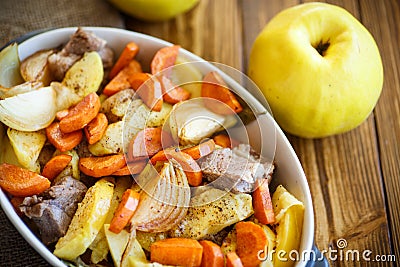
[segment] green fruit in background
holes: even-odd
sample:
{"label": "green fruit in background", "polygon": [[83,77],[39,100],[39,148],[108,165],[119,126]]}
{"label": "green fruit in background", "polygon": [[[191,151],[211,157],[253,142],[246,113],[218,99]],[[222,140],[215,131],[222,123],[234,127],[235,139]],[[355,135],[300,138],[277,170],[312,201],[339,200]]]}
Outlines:
{"label": "green fruit in background", "polygon": [[148,21],[162,21],[170,19],[176,16],[189,10],[197,4],[200,0],[108,0],[115,6],[122,11],[136,18]]}
{"label": "green fruit in background", "polygon": [[259,87],[268,101],[277,122],[285,131],[298,136],[309,138],[323,137],[348,131],[360,125],[369,115],[375,106],[381,93],[383,82],[383,68],[379,51],[374,39],[365,27],[346,10],[338,6],[322,3],[308,3],[295,6],[282,11],[271,20],[258,36],[253,45],[250,56],[248,74]]}

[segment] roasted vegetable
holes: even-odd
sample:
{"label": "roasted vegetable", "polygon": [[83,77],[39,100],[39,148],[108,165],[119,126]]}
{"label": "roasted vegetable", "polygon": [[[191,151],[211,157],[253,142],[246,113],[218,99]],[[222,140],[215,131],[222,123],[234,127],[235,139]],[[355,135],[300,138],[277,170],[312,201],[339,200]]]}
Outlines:
{"label": "roasted vegetable", "polygon": [[25,59],[21,62],[20,71],[22,76],[25,81],[38,82],[42,82],[44,86],[48,86],[53,79],[51,72],[49,69],[47,60],[50,55],[54,53],[53,49],[48,50],[42,50],[35,53]]}
{"label": "roasted vegetable", "polygon": [[23,82],[20,72],[20,62],[18,54],[18,43],[14,43],[4,48],[0,53],[0,86],[8,88],[19,84]]}
{"label": "roasted vegetable", "polygon": [[109,124],[106,129],[106,130],[101,139],[97,142],[88,146],[89,151],[96,156],[101,156],[123,152],[122,136],[123,132],[123,121],[117,121],[119,122]]}
{"label": "roasted vegetable", "polygon": [[38,160],[39,155],[46,141],[46,133],[42,130],[34,132],[25,132],[19,131],[8,127],[7,133],[8,137],[20,164],[24,167],[32,171],[39,173],[40,171],[40,166]]}
{"label": "roasted vegetable", "polygon": [[157,262],[163,264],[178,266],[186,266],[197,267],[201,265],[202,256],[203,252],[203,248],[197,240],[186,238],[170,238],[166,239],[157,241],[151,245],[150,252],[150,258],[152,262]]}
{"label": "roasted vegetable", "polygon": [[180,168],[176,168],[170,163],[165,163],[158,175],[157,171],[149,163],[136,180],[139,185],[143,188],[137,210],[131,220],[132,227],[139,230],[149,232],[163,232],[172,228],[181,221],[186,214],[190,199],[190,189],[184,172]]}
{"label": "roasted vegetable", "polygon": [[57,110],[56,103],[56,94],[51,87],[45,87],[40,89],[21,94],[1,100],[0,101],[0,121],[14,129],[22,131],[36,131],[44,128],[51,124],[54,119]]}
{"label": "roasted vegetable", "polygon": [[87,95],[98,90],[103,78],[104,73],[103,68],[103,64],[101,58],[97,52],[93,51],[94,52],[86,52],[80,60],[73,64],[71,68],[67,72],[62,82],[62,84],[69,88],[74,90],[74,93],[78,95],[82,99]]}
{"label": "roasted vegetable", "polygon": [[11,164],[5,163],[0,164],[0,187],[7,192],[13,196],[18,197],[25,197],[30,196],[41,193],[50,187],[50,181],[46,178],[36,173],[26,169]]}
{"label": "roasted vegetable", "polygon": [[252,199],[249,194],[235,194],[213,188],[209,188],[203,192],[193,197],[190,204],[187,214],[180,222],[169,231],[170,236],[177,237],[183,237],[197,239],[201,239],[208,235],[212,235],[217,233],[226,227],[245,219],[253,214]]}
{"label": "roasted vegetable", "polygon": [[[124,192],[130,187],[132,182],[130,177],[125,176],[120,178],[116,179],[115,183],[115,187],[110,207],[104,222],[104,227],[100,229],[100,230],[95,239],[89,247],[92,251],[91,256],[91,261],[96,264],[101,261],[107,258],[107,256],[113,243],[114,242],[110,241],[110,245],[108,244],[106,234],[106,229],[108,229],[110,223],[119,204],[119,202]],[[113,251],[110,253],[115,254]],[[115,251],[118,248],[114,248]]]}
{"label": "roasted vegetable", "polygon": [[[303,225],[304,209],[304,205],[291,194],[281,185],[279,185],[273,194],[272,201],[274,205],[274,211],[276,215],[276,230],[277,234],[276,239],[276,251],[286,251],[286,257],[274,257],[273,262],[274,266],[278,267],[283,266],[291,266],[295,263],[289,259],[289,253],[294,250],[299,251]],[[287,260],[279,260],[283,258]]]}

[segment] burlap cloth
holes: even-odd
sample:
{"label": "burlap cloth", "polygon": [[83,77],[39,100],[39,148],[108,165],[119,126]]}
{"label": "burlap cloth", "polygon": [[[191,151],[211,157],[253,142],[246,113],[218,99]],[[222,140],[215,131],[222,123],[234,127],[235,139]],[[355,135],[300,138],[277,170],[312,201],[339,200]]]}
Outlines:
{"label": "burlap cloth", "polygon": [[[123,28],[124,24],[122,16],[105,0],[0,0],[0,48],[13,39],[32,31],[50,28],[72,26],[106,26]],[[17,231],[0,208],[0,266],[50,266],[22,237]]]}

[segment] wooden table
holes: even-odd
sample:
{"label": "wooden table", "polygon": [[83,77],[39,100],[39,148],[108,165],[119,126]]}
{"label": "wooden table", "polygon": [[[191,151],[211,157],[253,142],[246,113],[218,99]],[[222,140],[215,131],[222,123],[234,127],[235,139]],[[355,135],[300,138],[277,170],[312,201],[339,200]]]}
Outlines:
{"label": "wooden table", "polygon": [[[323,139],[310,140],[289,136],[290,141],[299,156],[309,182],[315,210],[315,243],[321,249],[336,248],[338,239],[346,239],[347,245],[346,250],[371,250],[371,259],[378,255],[394,255],[400,262],[400,208],[398,195],[400,191],[400,58],[399,50],[400,37],[400,6],[397,0],[336,0],[327,2],[344,7],[363,23],[375,38],[381,53],[384,69],[384,87],[378,103],[374,111],[362,125],[347,133]],[[207,60],[223,63],[242,71],[246,72],[251,47],[257,35],[270,19],[280,11],[304,1],[291,0],[202,0],[195,9],[168,22],[151,24],[127,18],[127,28],[165,39],[193,52]],[[392,265],[387,262],[372,262],[338,261],[331,261],[332,266],[352,266],[358,264],[365,266]]]}

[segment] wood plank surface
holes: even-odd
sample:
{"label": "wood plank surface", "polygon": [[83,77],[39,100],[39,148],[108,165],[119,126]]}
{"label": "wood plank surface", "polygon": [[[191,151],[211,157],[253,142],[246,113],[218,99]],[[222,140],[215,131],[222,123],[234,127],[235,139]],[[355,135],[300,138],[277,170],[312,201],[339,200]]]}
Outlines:
{"label": "wood plank surface", "polygon": [[[288,135],[290,141],[299,157],[306,174],[312,194],[315,213],[315,243],[321,249],[337,249],[337,241],[344,238],[347,243],[345,250],[371,250],[371,258],[377,255],[387,255],[394,254],[399,260],[400,228],[400,210],[397,197],[400,192],[399,142],[400,138],[399,109],[400,90],[399,73],[399,54],[400,18],[398,1],[350,0],[334,0],[326,2],[342,6],[362,22],[375,38],[381,53],[385,72],[385,81],[382,95],[375,110],[364,123],[357,128],[347,133],[326,138],[311,140]],[[153,35],[181,45],[185,48],[208,60],[227,64],[246,73],[250,50],[257,35],[271,18],[283,9],[304,2],[293,0],[217,0],[202,0],[195,9],[168,22],[149,25],[129,18],[127,22],[127,28]],[[396,266],[388,262],[376,262],[331,260],[331,266]]]}

